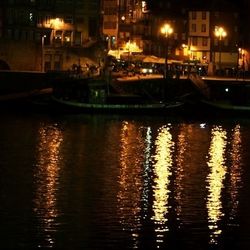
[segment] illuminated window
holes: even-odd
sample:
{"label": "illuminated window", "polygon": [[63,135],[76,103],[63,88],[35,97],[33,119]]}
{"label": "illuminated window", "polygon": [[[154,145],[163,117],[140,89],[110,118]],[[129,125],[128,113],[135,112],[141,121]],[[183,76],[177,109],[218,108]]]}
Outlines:
{"label": "illuminated window", "polygon": [[203,51],[202,54],[202,59],[205,60],[207,59],[207,52]]}
{"label": "illuminated window", "polygon": [[71,31],[66,31],[64,34],[64,41],[66,44],[70,44],[71,40]]}
{"label": "illuminated window", "polygon": [[147,5],[146,1],[142,1],[142,13],[147,13],[148,12]]}
{"label": "illuminated window", "polygon": [[32,24],[34,21],[34,17],[32,12],[30,12],[29,15],[29,19]]}
{"label": "illuminated window", "polygon": [[124,37],[125,39],[125,36],[124,32],[120,32],[119,35],[119,37],[123,39]]}
{"label": "illuminated window", "polygon": [[55,42],[57,43],[61,43],[62,37],[62,31],[61,30],[57,30],[55,33]]}

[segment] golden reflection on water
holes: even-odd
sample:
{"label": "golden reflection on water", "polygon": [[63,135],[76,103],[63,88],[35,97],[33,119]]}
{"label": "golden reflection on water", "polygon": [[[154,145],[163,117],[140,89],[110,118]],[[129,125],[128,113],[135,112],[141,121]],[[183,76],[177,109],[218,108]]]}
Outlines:
{"label": "golden reflection on water", "polygon": [[143,176],[142,178],[144,157],[143,151],[145,147],[145,143],[143,139],[142,131],[140,131],[139,127],[131,122],[123,122],[121,130],[120,155],[120,173],[118,178],[120,189],[117,196],[118,202],[118,210],[120,221],[124,228],[131,231],[134,244],[134,248],[137,248],[139,233],[139,229],[141,225],[141,220],[140,216],[141,210],[141,202],[143,182]]}
{"label": "golden reflection on water", "polygon": [[154,199],[153,204],[153,215],[151,219],[153,220],[156,226],[155,229],[156,235],[156,239],[157,247],[160,247],[160,244],[163,243],[163,239],[165,232],[169,230],[167,223],[168,219],[168,214],[169,206],[168,201],[170,193],[169,189],[172,163],[173,151],[174,142],[172,140],[172,136],[170,132],[170,127],[164,126],[158,130],[158,135],[155,142],[156,150],[154,157],[153,155],[154,160],[153,167],[153,171],[155,175],[153,189],[153,195]]}
{"label": "golden reflection on water", "polygon": [[151,175],[150,177],[151,171],[151,158],[152,138],[152,131],[150,127],[147,127],[145,137],[145,145],[144,154],[145,158],[144,159],[143,178],[143,182],[142,199],[142,203],[143,213],[142,215],[144,220],[147,219],[149,210],[149,200],[151,185]]}
{"label": "golden reflection on water", "polygon": [[223,180],[224,181],[227,170],[225,163],[225,154],[227,142],[227,135],[226,131],[219,126],[217,126],[211,130],[211,142],[209,150],[209,159],[208,164],[210,172],[207,177],[208,187],[207,185],[208,193],[207,199],[208,219],[208,225],[210,232],[210,239],[209,244],[218,244],[218,238],[222,231],[219,224],[221,219],[224,215],[222,211],[222,190],[224,186]]}
{"label": "golden reflection on water", "polygon": [[36,167],[34,171],[35,187],[36,187],[34,201],[34,211],[39,221],[40,225],[39,232],[44,239],[41,239],[42,241],[38,247],[53,247],[55,243],[54,239],[53,234],[57,229],[56,224],[56,219],[58,216],[57,202],[58,178],[59,178],[60,162],[59,152],[60,148],[63,138],[61,131],[58,130],[56,126],[51,127],[43,126],[39,129],[38,140],[38,158]]}
{"label": "golden reflection on water", "polygon": [[230,186],[229,190],[231,199],[230,203],[231,203],[230,215],[229,213],[230,220],[235,220],[238,213],[239,197],[239,191],[241,187],[242,184],[241,179],[242,172],[241,163],[242,159],[241,158],[241,152],[242,142],[241,138],[240,125],[238,125],[233,129],[232,133],[233,132],[231,141],[231,145],[230,156],[231,160],[230,173],[229,171],[230,177]]}
{"label": "golden reflection on water", "polygon": [[188,126],[181,126],[180,129],[180,133],[178,134],[176,146],[176,166],[175,173],[176,179],[175,177],[174,195],[176,203],[176,208],[175,208],[177,219],[178,220],[179,220],[182,212],[182,206],[181,201],[182,203],[183,184],[184,170],[184,165],[185,153],[187,149],[187,140],[186,136],[188,131]]}

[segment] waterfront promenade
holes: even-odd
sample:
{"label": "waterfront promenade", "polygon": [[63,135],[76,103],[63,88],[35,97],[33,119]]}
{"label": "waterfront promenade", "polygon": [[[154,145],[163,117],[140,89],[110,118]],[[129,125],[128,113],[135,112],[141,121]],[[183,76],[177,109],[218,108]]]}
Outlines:
{"label": "waterfront promenade", "polygon": [[[131,81],[149,79],[163,79],[163,75],[159,74],[149,74],[145,75],[141,74],[140,75],[130,76],[120,76],[116,78],[119,81]],[[201,76],[202,81],[203,80],[214,81],[227,81],[225,82],[231,81],[233,82],[238,81],[242,82],[243,81],[250,82],[250,78],[230,77],[211,76]],[[188,76],[186,75],[182,75],[178,78],[181,79],[188,79]],[[172,79],[176,79],[175,75]]]}
{"label": "waterfront promenade", "polygon": [[[46,78],[44,73],[32,72],[12,72],[14,73],[3,71],[3,74],[0,74],[1,78],[0,98],[0,102],[5,101],[17,99],[30,97],[39,95],[52,93],[52,83],[48,83],[48,79]],[[163,79],[163,74],[146,74],[126,75],[119,73],[111,73],[111,79],[119,83],[126,82],[133,82],[138,81],[159,79]],[[222,82],[226,83],[231,82],[237,84],[237,82],[246,82],[246,83],[250,82],[250,78],[234,77],[205,76],[201,76],[200,78],[207,83],[216,82]],[[187,80],[189,77],[186,75],[181,75],[177,79],[175,75],[170,79],[182,80]],[[7,75],[6,80],[1,76],[4,76]]]}

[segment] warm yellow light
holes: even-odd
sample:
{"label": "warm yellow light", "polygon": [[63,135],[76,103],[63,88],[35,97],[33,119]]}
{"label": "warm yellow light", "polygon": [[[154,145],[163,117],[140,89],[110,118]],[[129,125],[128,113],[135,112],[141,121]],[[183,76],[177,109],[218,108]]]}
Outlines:
{"label": "warm yellow light", "polygon": [[208,225],[210,232],[210,239],[209,244],[217,244],[218,238],[221,233],[222,235],[222,230],[220,226],[220,221],[223,216],[222,201],[222,192],[224,185],[224,180],[226,176],[227,171],[225,155],[227,143],[227,132],[218,126],[212,129],[211,140],[211,144],[209,150],[209,160],[208,164],[210,172],[207,178],[208,187],[207,185],[208,193],[207,199],[208,219]]}
{"label": "warm yellow light", "polygon": [[225,31],[223,27],[216,27],[215,30],[215,35],[217,38],[218,36],[220,40],[225,37],[227,36],[227,32]]}
{"label": "warm yellow light", "polygon": [[59,18],[54,18],[56,19],[52,19],[51,18],[50,23],[53,29],[58,30],[56,29],[61,29],[62,28],[64,23],[63,24],[63,20]]}
{"label": "warm yellow light", "polygon": [[173,33],[173,29],[169,24],[165,24],[161,29],[161,33],[165,35],[166,37],[171,34]]}
{"label": "warm yellow light", "polygon": [[125,45],[125,49],[130,52],[142,52],[142,50],[137,46],[136,42],[134,42],[128,41]]}
{"label": "warm yellow light", "polygon": [[[156,141],[155,140],[156,151],[154,157],[153,170],[155,178],[154,177],[153,194],[154,199],[153,204],[153,215],[151,218],[155,224],[156,241],[159,245],[162,241],[163,243],[163,238],[165,234],[169,229],[167,224],[169,215],[168,217],[169,210],[171,206],[169,205],[170,191],[169,187],[171,180],[173,161],[173,155],[174,143],[172,138],[172,134],[170,132],[170,126],[163,126],[159,131]],[[158,244],[157,248],[161,248]]]}

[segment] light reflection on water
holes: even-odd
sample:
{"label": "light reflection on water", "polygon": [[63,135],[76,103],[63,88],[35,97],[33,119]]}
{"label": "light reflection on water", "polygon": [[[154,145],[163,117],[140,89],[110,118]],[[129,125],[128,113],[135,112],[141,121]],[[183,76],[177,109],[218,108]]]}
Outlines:
{"label": "light reflection on water", "polygon": [[224,181],[227,170],[227,166],[225,164],[225,155],[227,139],[227,133],[220,127],[214,127],[211,132],[211,144],[209,150],[209,156],[208,167],[211,169],[207,177],[208,187],[207,207],[208,211],[208,226],[210,230],[210,244],[217,244],[217,240],[219,236],[223,232],[219,225],[220,221],[224,215],[222,208],[222,190],[224,186]]}
{"label": "light reflection on water", "polygon": [[[199,191],[200,187],[191,187],[196,192],[200,192],[199,195],[193,194],[192,200],[199,198],[206,199],[207,219],[207,225],[209,229],[209,237],[208,244],[217,245],[220,237],[223,233],[223,229],[221,225],[223,219],[226,215],[232,222],[238,212],[239,194],[241,182],[241,161],[240,150],[241,144],[240,127],[236,126],[232,129],[232,133],[228,133],[220,126],[216,126],[211,129],[210,146],[205,144],[201,145],[195,138],[197,137],[196,133],[206,128],[206,125],[195,128],[189,125],[183,124],[179,126],[178,132],[171,130],[172,125],[169,124],[161,127],[156,131],[149,127],[144,128],[146,132],[143,134],[140,129],[136,128],[134,124],[125,123],[122,129],[121,174],[120,183],[122,187],[118,196],[123,227],[137,233],[132,233],[136,248],[144,222],[148,219],[150,213],[153,213],[150,219],[154,222],[155,239],[156,247],[159,248],[164,245],[168,232],[170,231],[169,220],[174,214],[169,214],[173,204],[170,200],[171,195],[174,200],[175,221],[177,221],[177,227],[182,230],[186,223],[190,223],[190,216],[197,217],[198,221],[205,221],[205,217],[206,211],[200,214],[199,210],[203,202],[197,207],[198,211],[193,210],[193,215],[189,214],[191,210],[187,210],[187,202],[195,208],[195,204],[190,204],[190,194],[186,192],[190,187],[190,182],[197,185],[197,180],[188,173],[186,169],[188,157],[192,149],[189,144],[189,139],[193,140],[193,147],[196,148],[194,143],[198,143],[201,151],[207,150],[207,170],[203,169],[208,173],[204,177],[204,190]],[[225,215],[222,198],[225,188],[227,184],[227,189],[230,194],[230,198],[229,202],[231,206],[229,214]],[[200,171],[191,165],[192,173],[195,174]],[[229,182],[225,184],[226,175],[229,174]],[[192,158],[191,163],[196,160]],[[130,208],[130,211],[124,208]],[[226,165],[231,162],[230,166]],[[196,199],[195,203],[199,203]],[[188,217],[188,221],[184,220]]]}
{"label": "light reflection on water", "polygon": [[36,143],[30,145],[36,149],[35,162],[29,163],[34,166],[32,179],[33,185],[32,214],[37,222],[32,230],[36,247],[54,247],[61,246],[80,247],[87,249],[109,249],[153,249],[157,248],[168,249],[205,249],[223,246],[227,241],[234,242],[235,228],[240,228],[240,199],[242,187],[247,185],[243,180],[243,167],[247,167],[243,155],[244,149],[243,142],[249,133],[244,136],[240,125],[214,125],[191,123],[146,122],[133,120],[100,121],[95,117],[84,122],[41,122],[34,132]]}
{"label": "light reflection on water", "polygon": [[120,143],[121,147],[120,152],[120,172],[119,179],[120,189],[117,196],[119,208],[118,206],[121,221],[121,223],[125,229],[130,229],[134,244],[134,247],[136,247],[138,243],[138,232],[141,224],[140,220],[141,206],[140,204],[142,195],[143,179],[142,177],[143,173],[143,161],[144,161],[142,152],[144,148],[144,142],[141,131],[133,123],[123,122],[121,130],[121,139]]}
{"label": "light reflection on water", "polygon": [[62,162],[60,158],[60,146],[63,140],[63,136],[56,126],[51,127],[49,126],[41,126],[38,132],[37,163],[34,170],[34,174],[35,190],[34,189],[35,196],[33,201],[34,203],[34,212],[38,220],[41,237],[39,237],[42,242],[39,242],[37,247],[53,247],[55,243],[54,234],[57,230],[57,224],[56,220],[59,213],[57,205],[57,197],[60,169]]}
{"label": "light reflection on water", "polygon": [[241,186],[241,171],[242,173],[241,164],[241,141],[240,126],[236,125],[232,130],[230,139],[228,132],[220,126],[214,127],[211,132],[211,144],[209,150],[209,158],[208,165],[210,169],[210,172],[207,178],[208,188],[207,206],[208,212],[208,226],[210,230],[210,244],[218,244],[219,236],[223,233],[222,228],[222,221],[225,214],[222,199],[223,191],[225,188],[225,180],[228,174],[229,183],[227,187],[230,199],[228,201],[229,212],[228,213],[228,225],[240,226],[235,220],[237,218],[239,201],[239,193]]}
{"label": "light reflection on water", "polygon": [[[239,192],[242,186],[242,158],[241,154],[242,148],[242,140],[241,136],[240,125],[236,125],[232,130],[232,135],[230,147],[230,154],[229,156],[231,161],[229,162],[231,163],[229,167],[229,176],[230,183],[228,192],[229,192],[231,200],[230,201],[230,214],[229,212],[230,223],[231,223],[235,224],[235,220],[236,220],[238,216],[239,200]],[[239,226],[239,225],[236,221],[236,225]]]}
{"label": "light reflection on water", "polygon": [[154,161],[152,166],[155,177],[154,176],[153,195],[154,199],[153,204],[153,214],[152,219],[155,224],[155,228],[157,247],[160,247],[160,244],[163,243],[163,240],[165,232],[170,231],[167,224],[168,220],[168,214],[169,206],[168,202],[170,193],[169,184],[170,186],[170,177],[172,174],[172,158],[173,148],[174,144],[172,140],[172,136],[170,132],[170,127],[163,127],[159,129],[158,135],[155,141],[155,154],[153,157]]}

